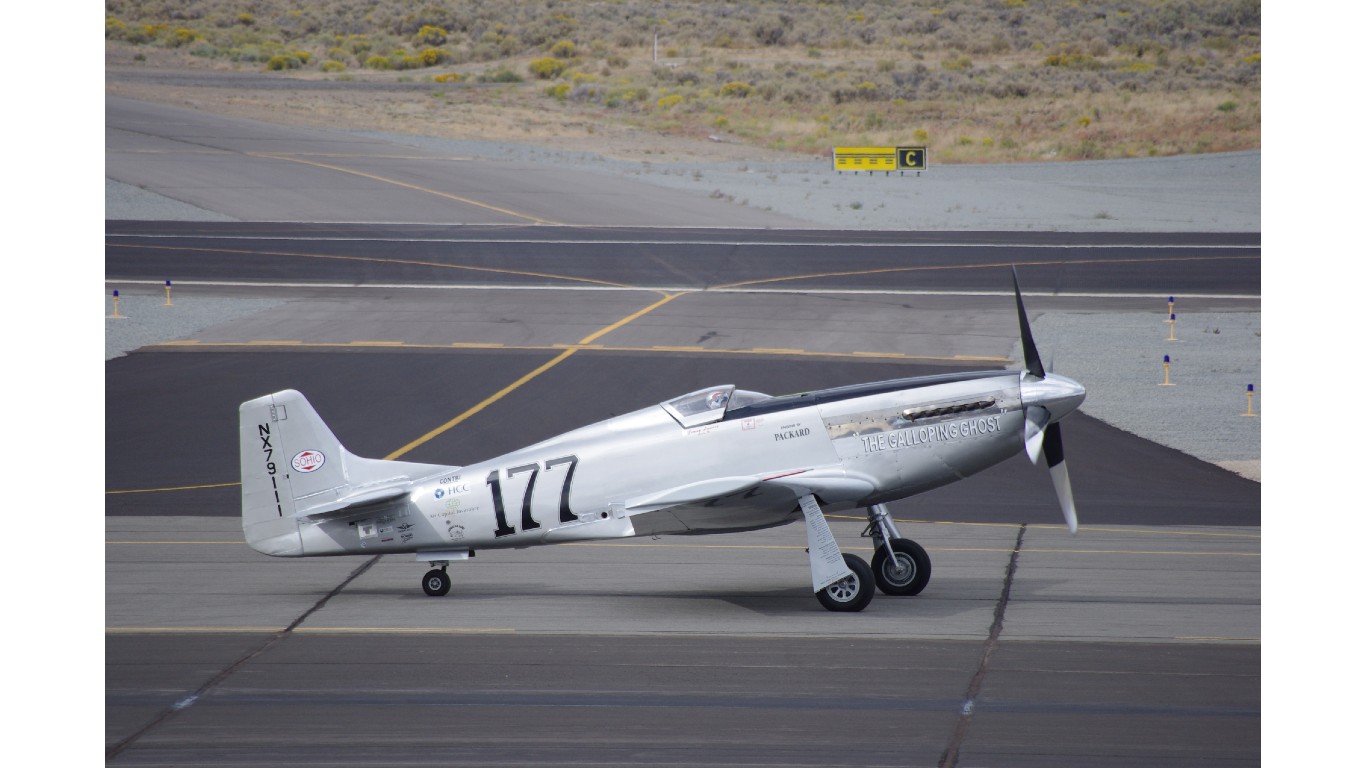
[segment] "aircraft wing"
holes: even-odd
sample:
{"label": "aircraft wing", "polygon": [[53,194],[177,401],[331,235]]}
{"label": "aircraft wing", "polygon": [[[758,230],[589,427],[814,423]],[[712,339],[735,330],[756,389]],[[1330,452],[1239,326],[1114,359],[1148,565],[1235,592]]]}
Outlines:
{"label": "aircraft wing", "polygon": [[873,493],[876,488],[871,480],[849,472],[837,466],[798,469],[767,475],[719,477],[682,485],[626,500],[625,507],[638,533],[711,533],[759,529],[791,522],[802,515],[798,502],[799,497],[811,494],[827,504],[848,501],[855,502]]}

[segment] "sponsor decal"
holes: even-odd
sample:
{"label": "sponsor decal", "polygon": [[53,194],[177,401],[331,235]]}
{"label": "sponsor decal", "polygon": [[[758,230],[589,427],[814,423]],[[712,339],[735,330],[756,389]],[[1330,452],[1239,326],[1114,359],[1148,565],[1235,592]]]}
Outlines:
{"label": "sponsor decal", "polygon": [[291,466],[297,471],[303,473],[310,473],[319,469],[324,465],[326,460],[324,454],[319,451],[313,450],[306,450],[298,453],[291,460]]}
{"label": "sponsor decal", "polygon": [[995,415],[938,424],[904,429],[873,435],[859,436],[864,451],[870,453],[901,448],[951,441],[996,433],[1001,430],[1000,415]]}
{"label": "sponsor decal", "polygon": [[445,489],[439,488],[435,490],[434,495],[436,499],[442,499],[445,495]]}
{"label": "sponsor decal", "polygon": [[415,525],[411,523],[404,523],[396,527],[400,531],[407,531]]}
{"label": "sponsor decal", "polygon": [[465,539],[465,526],[448,521],[448,536],[453,541],[459,541]]}
{"label": "sponsor decal", "polygon": [[389,537],[383,538],[381,539],[381,543],[386,543],[394,541],[392,536]]}
{"label": "sponsor decal", "polygon": [[763,417],[752,417],[742,420],[741,425],[742,430],[746,431],[755,429],[759,425],[763,423]]}
{"label": "sponsor decal", "polygon": [[797,425],[785,425],[781,431],[774,433],[774,437],[775,441],[782,441],[799,438],[806,437],[812,433],[810,427],[800,427]]}
{"label": "sponsor decal", "polygon": [[414,537],[415,533],[402,533],[401,536],[401,541],[406,542],[410,541]]}
{"label": "sponsor decal", "polygon": [[439,484],[447,484],[455,482],[461,479],[461,474],[456,474],[450,476],[444,477],[439,480]]}

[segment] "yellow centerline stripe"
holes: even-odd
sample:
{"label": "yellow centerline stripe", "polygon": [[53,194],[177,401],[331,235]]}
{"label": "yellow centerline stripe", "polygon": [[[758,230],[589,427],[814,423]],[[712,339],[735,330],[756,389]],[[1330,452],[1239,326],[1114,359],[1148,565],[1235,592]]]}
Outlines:
{"label": "yellow centerline stripe", "polygon": [[[1150,529],[1136,529],[1091,527],[1081,526],[1079,535],[1089,533],[1103,533],[1200,536],[1228,537],[1235,538],[1260,539],[1262,534]],[[896,524],[952,525],[961,526],[1007,528],[1013,530],[1018,529],[1020,523],[996,523],[928,520],[920,519],[893,519]],[[867,521],[866,517],[849,515],[827,514],[827,519]],[[1066,526],[1059,524],[1031,524],[1030,529],[1065,530]]]}
{"label": "yellow centerline stripe", "polygon": [[[800,545],[702,544],[674,544],[651,542],[569,542],[561,545],[567,547],[614,548],[645,548],[720,550],[799,550],[805,548]],[[1093,554],[1118,555],[1229,557],[1262,557],[1258,552],[1186,552],[1155,550],[1051,549],[1029,547],[1019,550],[1021,554]],[[243,540],[202,541],[152,540],[111,540],[104,543],[109,546],[118,545],[243,545]],[[930,546],[925,548],[928,552],[947,553],[962,553],[979,552],[1008,554],[1015,550],[1010,547],[940,547]],[[844,545],[843,549],[847,551],[873,551],[872,545]]]}
{"label": "yellow centerline stripe", "polygon": [[111,495],[143,493],[191,490],[238,486],[241,482],[232,482],[228,483],[221,483],[146,489],[116,490],[109,490],[105,491],[106,495]]}
{"label": "yellow centerline stripe", "polygon": [[665,346],[637,347],[588,344],[512,345],[495,342],[414,343],[408,342],[307,342],[298,340],[209,342],[190,340],[179,340],[150,345],[157,346],[209,348],[280,346],[311,348],[328,348],[366,346],[414,349],[445,349],[452,348],[486,350],[490,349],[522,351],[561,351],[566,349],[640,353],[688,353],[701,354],[783,356],[854,359],[893,359],[901,361],[1008,363],[1009,358],[982,356],[920,356],[897,352],[842,352],[768,348],[734,349],[691,346]]}
{"label": "yellow centerline stripe", "polygon": [[[565,350],[555,357],[454,418],[384,457],[387,461],[400,457],[462,423],[510,393],[576,353],[579,349],[571,348]],[[587,344],[604,335],[618,329],[676,298],[683,294],[667,294],[660,300],[591,334],[580,341],[580,345]]]}
{"label": "yellow centerline stripe", "polygon": [[577,350],[569,349],[520,378],[447,422],[385,456],[384,460],[393,460],[398,458],[462,423],[515,390],[574,354]]}
{"label": "yellow centerline stripe", "polygon": [[275,159],[327,169],[433,195],[540,224],[556,225],[561,223],[448,193],[377,175],[343,167],[276,153],[246,152],[245,155],[265,159]]}
{"label": "yellow centerline stripe", "polygon": [[752,280],[713,286],[712,289],[730,289],[772,283],[818,278],[856,276],[905,272],[918,272],[986,269],[1013,266],[1080,266],[1092,264],[1148,263],[1219,260],[1257,260],[1259,256],[1228,255],[1224,256],[1158,257],[1139,257],[1120,259],[1043,260],[1025,261],[1012,261],[970,264],[930,265],[818,273]]}
{"label": "yellow centerline stripe", "polygon": [[[292,632],[304,634],[475,634],[512,633],[517,630],[509,628],[457,628],[423,627],[406,628],[396,627],[297,627]],[[188,626],[184,627],[105,627],[106,634],[121,635],[148,634],[260,633],[275,633],[284,631],[286,627],[219,627]]]}
{"label": "yellow centerline stripe", "polygon": [[[138,248],[148,250],[166,250],[247,255],[276,256],[405,265],[470,271],[581,282],[620,288],[638,288],[631,285],[592,278],[456,264],[409,259],[403,259],[280,251],[270,251],[209,247],[147,245],[113,242],[106,242],[106,248]],[[651,289],[639,288],[643,291]]]}

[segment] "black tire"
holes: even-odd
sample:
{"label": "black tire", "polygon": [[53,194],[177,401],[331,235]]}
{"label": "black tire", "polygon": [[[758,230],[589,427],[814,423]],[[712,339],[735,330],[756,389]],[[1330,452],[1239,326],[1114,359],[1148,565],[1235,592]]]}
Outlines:
{"label": "black tire", "polygon": [[872,570],[865,561],[854,555],[845,553],[843,558],[852,575],[833,584],[817,592],[817,598],[826,609],[837,612],[857,612],[863,610],[874,596],[874,583]]}
{"label": "black tire", "polygon": [[451,580],[447,573],[441,569],[432,569],[424,575],[422,584],[424,592],[429,596],[438,597],[446,595],[449,591],[451,586]]}
{"label": "black tire", "polygon": [[[920,594],[928,583],[931,573],[931,564],[928,555],[920,545],[910,539],[893,539],[890,543],[896,554],[896,562],[889,556],[885,546],[878,546],[872,559],[872,569],[878,589],[888,596],[912,596]],[[898,572],[898,564],[906,569]]]}

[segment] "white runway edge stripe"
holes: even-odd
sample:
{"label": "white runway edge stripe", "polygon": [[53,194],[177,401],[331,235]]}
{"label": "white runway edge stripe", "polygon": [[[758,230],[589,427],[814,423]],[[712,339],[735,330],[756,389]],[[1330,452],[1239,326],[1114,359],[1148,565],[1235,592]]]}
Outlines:
{"label": "white runway edge stripe", "polygon": [[[177,286],[223,287],[259,287],[301,289],[382,289],[497,290],[603,291],[624,292],[818,294],[935,296],[954,297],[989,297],[1014,296],[1011,292],[989,291],[937,291],[927,290],[780,288],[741,287],[733,288],[706,288],[670,286],[613,286],[481,284],[339,283],[240,281],[201,281],[185,280],[176,282]],[[1167,293],[1022,292],[1024,296],[1055,298],[1166,299]],[[1182,299],[1220,299],[1261,300],[1260,294],[1182,294]],[[110,286],[143,285],[164,286],[163,280],[128,280],[106,279],[105,283]]]}

